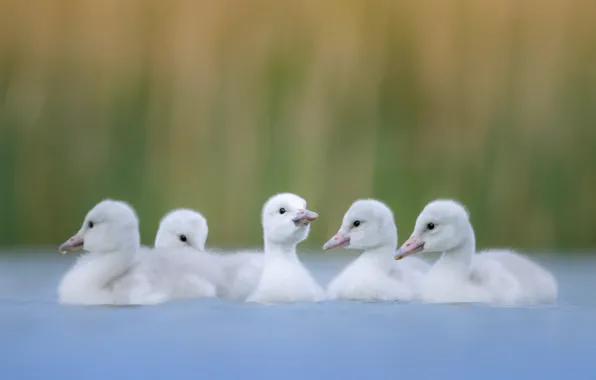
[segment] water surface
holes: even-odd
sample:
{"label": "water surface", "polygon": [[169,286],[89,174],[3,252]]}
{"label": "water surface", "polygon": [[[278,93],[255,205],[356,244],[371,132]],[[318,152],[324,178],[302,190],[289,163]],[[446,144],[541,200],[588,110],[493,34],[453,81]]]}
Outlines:
{"label": "water surface", "polygon": [[[246,304],[214,299],[183,300],[152,307],[100,307],[62,306],[56,303],[56,284],[75,258],[52,253],[17,252],[0,256],[0,379],[241,379],[436,379],[596,379],[595,344],[596,300],[594,296],[596,260],[562,255],[541,257],[540,261],[554,273],[559,280],[560,296],[556,306],[501,308],[479,305],[432,305],[412,303],[369,303],[340,301],[269,306]],[[352,257],[341,254],[302,255],[306,264],[320,282],[325,285]]]}

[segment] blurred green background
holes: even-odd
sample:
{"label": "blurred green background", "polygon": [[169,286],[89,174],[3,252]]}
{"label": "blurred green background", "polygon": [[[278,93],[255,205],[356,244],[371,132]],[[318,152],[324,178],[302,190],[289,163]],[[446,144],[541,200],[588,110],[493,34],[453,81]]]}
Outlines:
{"label": "blurred green background", "polygon": [[128,200],[139,213],[144,244],[151,244],[161,215],[174,207],[193,207],[209,218],[211,246],[257,246],[261,244],[260,207],[272,193],[288,191],[300,194],[320,216],[304,246],[318,247],[338,229],[344,212],[356,198],[375,197],[387,202],[395,212],[401,242],[410,234],[417,214],[430,199],[455,197],[469,207],[480,247],[507,246],[539,250],[579,250],[596,246],[596,2],[583,0],[399,1],[276,1],[38,0],[0,0],[0,246],[59,244],[78,229],[87,210],[104,197]]}

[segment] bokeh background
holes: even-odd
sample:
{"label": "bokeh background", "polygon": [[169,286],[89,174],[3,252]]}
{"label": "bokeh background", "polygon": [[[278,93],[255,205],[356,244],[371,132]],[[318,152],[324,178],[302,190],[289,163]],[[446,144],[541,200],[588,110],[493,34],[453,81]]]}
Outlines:
{"label": "bokeh background", "polygon": [[319,247],[338,228],[345,210],[356,198],[377,197],[393,207],[402,242],[411,232],[417,214],[430,199],[456,197],[470,209],[480,247],[511,246],[532,250],[584,250],[596,247],[596,2],[581,0],[463,0],[443,1],[421,0],[236,1],[78,0],[0,0],[0,246],[57,245],[77,230],[87,210],[104,197],[128,200],[140,215],[143,243],[151,245],[160,217],[173,207],[193,207],[209,218],[211,246],[257,246],[261,243],[260,207],[271,194],[287,190],[302,195],[321,216],[304,247]]}

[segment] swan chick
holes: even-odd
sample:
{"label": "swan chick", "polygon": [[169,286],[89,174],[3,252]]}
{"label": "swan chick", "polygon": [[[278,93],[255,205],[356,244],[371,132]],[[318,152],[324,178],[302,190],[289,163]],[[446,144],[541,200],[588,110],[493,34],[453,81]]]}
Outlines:
{"label": "swan chick", "polygon": [[116,286],[115,282],[129,271],[133,264],[134,255],[140,246],[140,240],[137,215],[130,205],[121,201],[106,199],[94,206],[87,214],[79,231],[60,246],[59,251],[63,254],[67,252],[76,252],[84,249],[87,253],[80,256],[72,268],[62,279],[58,289],[60,303],[73,304],[112,304],[125,303],[126,295],[126,290]]}
{"label": "swan chick", "polygon": [[342,299],[367,301],[410,300],[414,298],[416,285],[422,275],[429,267],[425,262],[418,258],[412,258],[402,265],[395,265],[393,255],[397,246],[398,235],[393,213],[389,207],[380,201],[372,199],[362,199],[354,202],[344,215],[342,224],[337,234],[327,241],[323,247],[325,251],[342,247],[349,249],[364,251],[363,253],[330,282],[327,288],[327,296],[331,299]]}
{"label": "swan chick", "polygon": [[187,248],[197,250],[196,254],[201,257],[206,267],[212,268],[209,273],[205,273],[205,276],[215,283],[217,296],[228,299],[237,300],[245,300],[255,289],[262,273],[264,258],[263,253],[247,252],[220,254],[207,251],[205,247],[208,234],[208,227],[206,218],[199,212],[189,209],[176,209],[167,213],[160,222],[155,242],[155,247],[164,248]]}
{"label": "swan chick", "polygon": [[322,301],[325,296],[323,290],[300,261],[296,253],[296,245],[307,238],[310,230],[310,226],[318,217],[317,213],[307,209],[307,202],[297,195],[289,193],[281,193],[273,196],[265,203],[262,209],[262,222],[264,241],[265,260],[262,274],[256,290],[248,297],[247,301],[268,304],[287,302],[312,301]]}
{"label": "swan chick", "polygon": [[469,214],[463,205],[453,200],[436,200],[428,204],[418,217],[412,235],[395,254],[395,259],[400,260],[411,255],[422,252],[441,252],[442,256],[429,271],[424,281],[423,298],[431,302],[483,302],[508,305],[546,303],[556,301],[558,289],[557,282],[553,275],[539,265],[528,258],[510,250],[494,250],[476,253],[475,235],[470,220]]}

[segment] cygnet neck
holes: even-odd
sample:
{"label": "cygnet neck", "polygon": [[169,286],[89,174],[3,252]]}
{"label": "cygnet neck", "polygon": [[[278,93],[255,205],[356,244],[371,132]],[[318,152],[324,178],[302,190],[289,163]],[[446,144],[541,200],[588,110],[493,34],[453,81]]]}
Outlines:
{"label": "cygnet neck", "polygon": [[122,243],[118,245],[118,248],[109,251],[104,253],[113,254],[117,254],[123,256],[133,256],[140,247],[140,239],[136,238],[137,239],[132,239]]}
{"label": "cygnet neck", "polygon": [[116,257],[118,262],[125,260],[130,261],[141,247],[140,240],[140,235],[138,231],[130,231],[129,234],[122,235],[113,242],[111,244],[109,240],[107,240],[103,243],[103,247],[98,247],[96,248],[104,248],[94,253],[108,257]]}
{"label": "cygnet neck", "polygon": [[[135,244],[131,244],[129,249],[112,250],[108,252],[97,253],[91,252],[93,259],[91,263],[92,267],[88,267],[83,273],[85,274],[85,282],[88,287],[96,289],[104,289],[110,283],[126,273],[130,269],[134,259],[137,249],[133,248]],[[91,268],[93,270],[87,270]]]}
{"label": "cygnet neck", "polygon": [[393,257],[395,253],[395,245],[393,246],[387,244],[368,249],[363,252],[356,260],[362,263],[368,263],[376,267],[382,268],[388,270],[392,269],[393,263]]}
{"label": "cygnet neck", "polygon": [[264,247],[265,257],[268,258],[297,258],[296,251],[296,243],[284,243],[274,242],[270,240],[265,237]]}
{"label": "cygnet neck", "polygon": [[396,245],[392,246],[388,244],[382,245],[372,248],[365,250],[360,256],[361,259],[374,262],[385,267],[389,268],[392,263],[394,259],[393,257],[396,249]]}
{"label": "cygnet neck", "polygon": [[468,224],[464,239],[461,244],[456,247],[444,252],[436,265],[449,266],[453,269],[459,270],[465,273],[469,273],[471,268],[473,259],[475,254],[475,236],[471,225]]}

